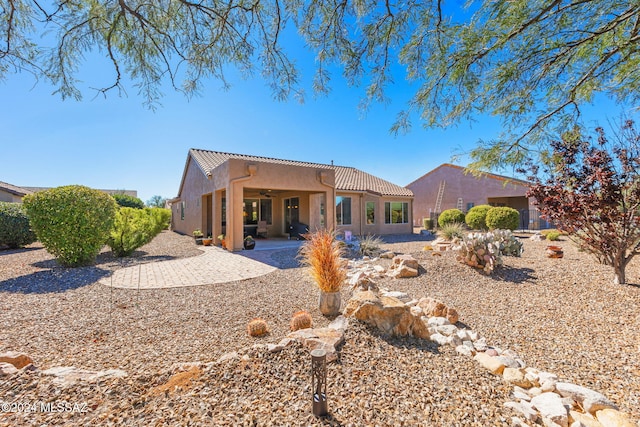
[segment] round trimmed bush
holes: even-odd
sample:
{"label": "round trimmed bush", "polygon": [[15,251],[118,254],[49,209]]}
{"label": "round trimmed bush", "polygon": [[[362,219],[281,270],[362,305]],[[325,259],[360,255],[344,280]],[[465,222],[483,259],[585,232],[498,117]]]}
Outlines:
{"label": "round trimmed bush", "polygon": [[448,224],[455,223],[465,223],[465,216],[463,212],[458,209],[447,209],[440,214],[438,218],[438,224],[441,228]]}
{"label": "round trimmed bush", "polygon": [[0,202],[0,246],[6,245],[10,248],[18,248],[32,243],[36,241],[36,236],[31,229],[29,220],[21,203]]}
{"label": "round trimmed bush", "polygon": [[59,187],[25,196],[24,201],[24,206],[31,222],[31,226],[44,246],[58,261],[62,266],[75,267],[92,263],[101,249],[105,244],[113,226],[117,205],[113,197],[101,191],[77,185]]}
{"label": "round trimmed bush", "polygon": [[143,209],[145,206],[144,202],[140,199],[136,197],[125,194],[115,194],[112,196],[120,207],[127,207],[139,209]]}
{"label": "round trimmed bush", "polygon": [[515,209],[508,207],[494,207],[487,212],[486,219],[486,224],[489,229],[502,229],[515,230],[519,224],[519,212]]}
{"label": "round trimmed bush", "polygon": [[493,207],[489,205],[479,205],[471,208],[467,213],[465,217],[465,222],[470,229],[475,230],[487,230],[488,228],[486,224],[486,217],[489,210]]}

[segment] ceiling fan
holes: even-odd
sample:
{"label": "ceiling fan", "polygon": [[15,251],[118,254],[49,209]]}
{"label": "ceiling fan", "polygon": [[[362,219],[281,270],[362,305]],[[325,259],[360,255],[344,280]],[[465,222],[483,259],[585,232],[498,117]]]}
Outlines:
{"label": "ceiling fan", "polygon": [[[262,192],[261,190],[259,194],[264,197],[270,198],[273,196],[267,193],[269,192],[263,190]],[[270,189],[269,191],[271,191]]]}

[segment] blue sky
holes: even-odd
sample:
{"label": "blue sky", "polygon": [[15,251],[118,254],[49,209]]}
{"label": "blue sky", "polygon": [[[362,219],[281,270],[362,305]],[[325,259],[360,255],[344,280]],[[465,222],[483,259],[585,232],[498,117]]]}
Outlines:
{"label": "blue sky", "polygon": [[[16,185],[51,187],[78,183],[94,188],[133,189],[144,202],[154,195],[176,197],[189,147],[305,161],[352,166],[404,186],[442,163],[449,162],[454,152],[470,150],[479,139],[490,140],[501,132],[499,121],[494,118],[482,118],[473,123],[464,123],[446,130],[425,130],[416,122],[410,134],[394,136],[388,131],[414,89],[399,76],[388,94],[392,101],[389,105],[374,104],[366,116],[357,108],[364,89],[347,87],[339,75],[334,78],[331,96],[313,99],[310,84],[306,85],[307,95],[304,105],[294,100],[283,102],[273,100],[270,90],[259,77],[247,80],[231,76],[231,90],[223,91],[220,81],[208,81],[200,96],[190,100],[167,88],[161,105],[155,112],[146,108],[135,87],[127,86],[127,97],[112,92],[105,98],[85,88],[83,101],[65,100],[53,94],[54,88],[42,82],[35,85],[33,75],[13,74],[0,84],[0,115],[2,158],[0,180]],[[102,76],[100,65],[89,62],[81,69],[87,86],[97,86],[105,81],[91,82],[92,76]],[[305,81],[310,81],[312,71],[303,69]],[[590,113],[600,115],[598,108],[593,108]],[[611,114],[611,109],[602,108],[602,113]]]}

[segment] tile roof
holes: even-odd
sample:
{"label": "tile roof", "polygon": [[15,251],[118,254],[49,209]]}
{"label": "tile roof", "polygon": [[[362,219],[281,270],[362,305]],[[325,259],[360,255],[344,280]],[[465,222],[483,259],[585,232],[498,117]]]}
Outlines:
{"label": "tile roof", "polygon": [[288,160],[265,157],[248,155],[227,153],[198,149],[190,149],[190,154],[205,173],[209,172],[229,159],[236,159],[259,162],[296,166],[334,169],[336,176],[336,189],[343,191],[362,191],[385,196],[397,196],[412,197],[413,193],[408,189],[392,183],[352,167],[337,166],[317,163]]}
{"label": "tile roof", "polygon": [[4,191],[11,194],[18,196],[22,196],[33,193],[28,189],[24,188],[0,181],[0,190]]}

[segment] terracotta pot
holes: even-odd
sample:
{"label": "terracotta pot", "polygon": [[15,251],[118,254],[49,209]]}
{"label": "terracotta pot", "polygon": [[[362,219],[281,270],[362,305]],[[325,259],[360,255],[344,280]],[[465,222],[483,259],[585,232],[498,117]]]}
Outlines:
{"label": "terracotta pot", "polygon": [[341,302],[341,296],[340,292],[325,292],[321,291],[319,299],[319,309],[322,314],[327,317],[337,316],[340,312]]}
{"label": "terracotta pot", "polygon": [[206,238],[202,240],[203,244],[203,245],[208,246],[210,246],[211,245],[213,240],[211,239]]}
{"label": "terracotta pot", "polygon": [[548,258],[563,258],[563,250],[561,247],[557,246],[547,246],[546,250]]}

